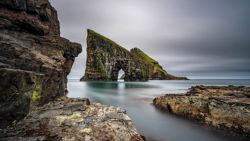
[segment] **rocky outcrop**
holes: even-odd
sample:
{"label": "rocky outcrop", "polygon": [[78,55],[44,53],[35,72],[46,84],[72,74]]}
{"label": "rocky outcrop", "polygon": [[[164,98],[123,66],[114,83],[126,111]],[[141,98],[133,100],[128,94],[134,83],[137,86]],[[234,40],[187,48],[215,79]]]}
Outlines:
{"label": "rocky outcrop", "polygon": [[176,77],[167,73],[157,62],[140,50],[136,48],[132,49],[130,52],[116,43],[109,39],[93,31],[88,29],[87,44],[87,60],[85,74],[81,80],[85,80],[112,81],[117,81],[118,77],[118,72],[123,69],[124,73],[123,79],[126,81],[147,81],[148,79],[155,80],[161,80],[165,79],[176,80],[188,79],[183,77]]}
{"label": "rocky outcrop", "polygon": [[144,81],[148,80],[148,65],[131,55],[129,51],[117,44],[111,40],[93,31],[88,29],[87,44],[87,60],[85,74],[83,78],[80,80],[90,80],[113,81],[117,81],[118,77],[118,72],[122,69],[125,73],[124,81]]}
{"label": "rocky outcrop", "polygon": [[66,88],[67,78],[66,78],[70,71],[75,58],[81,51],[81,47],[78,43],[73,43],[66,39],[60,37],[59,23],[56,10],[51,6],[48,0],[1,0],[0,3],[0,110],[0,127],[3,127],[12,121],[21,119],[28,113],[30,104],[43,104],[60,96],[64,96]]}
{"label": "rocky outcrop", "polygon": [[133,125],[131,120],[125,113],[125,111],[115,107],[102,105],[97,103],[90,103],[88,99],[72,99],[64,97],[66,93],[67,77],[70,71],[75,58],[81,51],[81,46],[61,37],[59,31],[59,24],[56,11],[47,0],[1,0],[0,3],[0,140],[8,141],[41,140],[65,141],[90,140],[102,141],[106,140],[117,141],[142,141],[143,139],[137,132]]}
{"label": "rocky outcrop", "polygon": [[130,51],[133,56],[139,59],[149,66],[148,68],[149,70],[149,80],[189,80],[185,77],[178,77],[170,74],[165,70],[163,68],[158,62],[146,54],[141,50],[137,48],[132,48],[134,49],[130,49],[132,50]]}
{"label": "rocky outcrop", "polygon": [[26,118],[13,126],[3,130],[0,130],[0,141],[8,141],[12,140],[19,141],[30,140],[49,141],[47,140],[56,141],[96,141],[143,141],[143,139],[134,127],[132,122],[130,118],[126,115],[124,110],[111,106],[106,106],[96,103],[90,103],[88,99],[71,99],[62,97],[41,107],[34,107]]}
{"label": "rocky outcrop", "polygon": [[155,98],[153,102],[155,106],[165,111],[179,115],[198,120],[205,124],[237,133],[243,134],[249,137],[250,133],[250,87],[240,87],[230,86],[226,87],[220,86],[222,87],[208,86],[197,86],[191,88],[190,91],[185,94],[170,94],[163,96]]}

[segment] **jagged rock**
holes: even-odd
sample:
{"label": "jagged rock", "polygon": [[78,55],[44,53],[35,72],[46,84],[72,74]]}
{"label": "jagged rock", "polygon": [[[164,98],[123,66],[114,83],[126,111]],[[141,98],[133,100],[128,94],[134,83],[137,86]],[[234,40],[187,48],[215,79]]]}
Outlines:
{"label": "jagged rock", "polygon": [[[0,108],[1,110],[0,119],[3,119],[9,114],[10,116],[8,123],[16,119],[21,119],[28,111],[30,102],[33,100],[33,104],[42,104],[50,101],[57,97],[65,95],[67,79],[66,78],[70,71],[75,58],[81,51],[81,44],[73,43],[64,38],[60,37],[59,24],[56,11],[47,0],[1,0],[0,3],[0,72],[1,70],[0,79]],[[0,122],[0,126],[7,123],[2,120]]]}
{"label": "jagged rock", "polygon": [[132,50],[130,51],[132,55],[138,58],[145,63],[148,64],[149,68],[148,66],[149,72],[149,79],[152,80],[187,80],[187,78],[185,77],[178,77],[170,74],[165,70],[163,68],[159,63],[152,58],[146,54],[141,50],[137,48],[132,48],[134,49],[130,49]]}
{"label": "jagged rock", "polygon": [[220,86],[222,87],[212,86],[198,86],[190,88],[190,91],[185,94],[170,94],[163,96],[155,98],[153,102],[155,106],[165,111],[197,120],[208,125],[234,132],[235,133],[239,133],[248,136],[250,135],[250,87]]}
{"label": "jagged rock", "polygon": [[93,31],[88,29],[87,44],[87,60],[85,74],[83,78],[80,80],[92,80],[113,81],[117,81],[118,77],[118,73],[121,68],[125,73],[124,81],[144,81],[148,80],[148,65],[131,55],[129,51],[122,47],[117,44],[111,40]]}
{"label": "jagged rock", "polygon": [[55,101],[49,103],[41,107],[34,107],[26,118],[13,126],[3,130],[0,130],[0,140],[3,141],[15,140],[16,141],[33,140],[46,141],[44,140],[63,141],[92,141],[143,141],[143,139],[134,127],[132,122],[130,118],[126,115],[125,111],[119,108],[111,106],[105,106],[98,103],[90,103],[88,99],[72,99],[63,97]]}
{"label": "jagged rock", "polygon": [[125,74],[122,78],[126,81],[145,81],[149,79],[172,79],[170,80],[177,79],[188,79],[183,77],[176,77],[167,73],[158,63],[143,52],[136,48],[132,49],[130,52],[116,43],[109,39],[93,31],[88,29],[87,44],[87,60],[85,74],[81,80],[90,80],[113,81],[117,81],[118,74],[119,70],[123,70]]}

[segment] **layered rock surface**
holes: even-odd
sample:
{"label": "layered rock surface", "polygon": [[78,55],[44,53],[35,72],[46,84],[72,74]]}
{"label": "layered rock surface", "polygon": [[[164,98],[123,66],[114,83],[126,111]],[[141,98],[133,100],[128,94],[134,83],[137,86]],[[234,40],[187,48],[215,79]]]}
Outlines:
{"label": "layered rock surface", "polygon": [[176,77],[167,73],[156,61],[137,48],[132,49],[130,52],[113,41],[93,31],[88,29],[87,44],[87,60],[85,74],[81,80],[117,81],[118,77],[118,72],[122,69],[125,73],[122,78],[126,81],[145,81],[149,79],[154,80],[159,80],[167,79],[174,80],[187,79],[183,77]]}
{"label": "layered rock surface", "polygon": [[[38,104],[42,104],[54,99],[54,98],[65,95],[67,79],[66,78],[70,71],[75,57],[81,52],[81,48],[80,44],[70,42],[69,40],[60,37],[59,23],[56,10],[51,6],[48,0],[1,0],[0,5],[0,82],[0,127],[5,125],[14,120],[20,119],[26,115],[28,111],[30,103]],[[9,121],[4,120],[7,116]]]}
{"label": "layered rock surface", "polygon": [[73,99],[62,97],[43,106],[39,107],[34,107],[26,118],[13,126],[2,130],[0,130],[0,140],[5,141],[16,140],[14,141],[34,140],[45,141],[49,140],[54,141],[118,141],[143,141],[143,139],[134,127],[132,121],[126,114],[124,110],[111,106],[106,106],[96,103],[90,103],[88,99]]}
{"label": "layered rock surface", "polygon": [[223,86],[219,87],[211,86],[197,86],[191,88],[190,91],[185,94],[170,94],[163,96],[155,98],[153,102],[155,106],[165,111],[172,113],[201,121],[201,122],[218,128],[225,129],[229,131],[233,131],[234,133],[238,133],[243,134],[250,137],[250,89],[249,87]]}

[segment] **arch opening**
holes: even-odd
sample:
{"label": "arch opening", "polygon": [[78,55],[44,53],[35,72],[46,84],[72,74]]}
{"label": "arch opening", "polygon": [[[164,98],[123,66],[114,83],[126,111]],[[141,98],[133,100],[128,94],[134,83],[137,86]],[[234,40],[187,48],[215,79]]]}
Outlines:
{"label": "arch opening", "polygon": [[123,69],[120,69],[118,72],[118,79],[116,80],[120,81],[124,81],[125,75],[125,73]]}

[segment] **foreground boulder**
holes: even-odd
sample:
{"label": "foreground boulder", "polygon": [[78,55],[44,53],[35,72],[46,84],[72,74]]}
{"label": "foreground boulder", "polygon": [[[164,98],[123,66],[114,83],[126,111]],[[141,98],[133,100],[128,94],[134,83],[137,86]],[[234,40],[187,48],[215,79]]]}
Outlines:
{"label": "foreground boulder", "polygon": [[147,55],[142,51],[137,48],[134,48],[130,51],[124,48],[113,41],[99,34],[92,30],[88,29],[87,42],[87,60],[85,74],[81,80],[85,80],[87,81],[91,80],[100,81],[117,81],[119,70],[123,70],[125,74],[121,77],[126,81],[147,81],[148,79],[155,80],[185,80],[188,78],[182,77],[176,77],[166,72],[159,63]]}
{"label": "foreground boulder", "polygon": [[249,87],[221,86],[223,87],[209,86],[197,86],[191,88],[190,91],[185,94],[170,94],[163,96],[155,98],[153,102],[155,106],[165,111],[172,113],[201,121],[201,122],[218,128],[223,129],[248,136],[250,136],[250,89]]}
{"label": "foreground boulder", "polygon": [[143,141],[143,139],[134,127],[132,122],[130,118],[126,115],[124,110],[111,106],[106,106],[96,103],[90,103],[88,99],[72,99],[63,97],[40,107],[34,107],[25,119],[14,125],[13,126],[0,131],[0,140],[3,141],[13,141],[11,140],[20,141],[28,140],[35,141],[37,140],[42,141],[48,140],[55,141],[95,141]]}
{"label": "foreground boulder", "polygon": [[73,64],[75,57],[81,52],[81,48],[80,44],[70,42],[69,40],[60,37],[59,23],[56,10],[51,6],[48,0],[1,0],[0,3],[0,110],[0,128],[4,127],[14,120],[18,120],[24,117],[28,113],[30,104],[39,104],[41,105],[55,99],[57,97],[66,95],[67,77]]}

